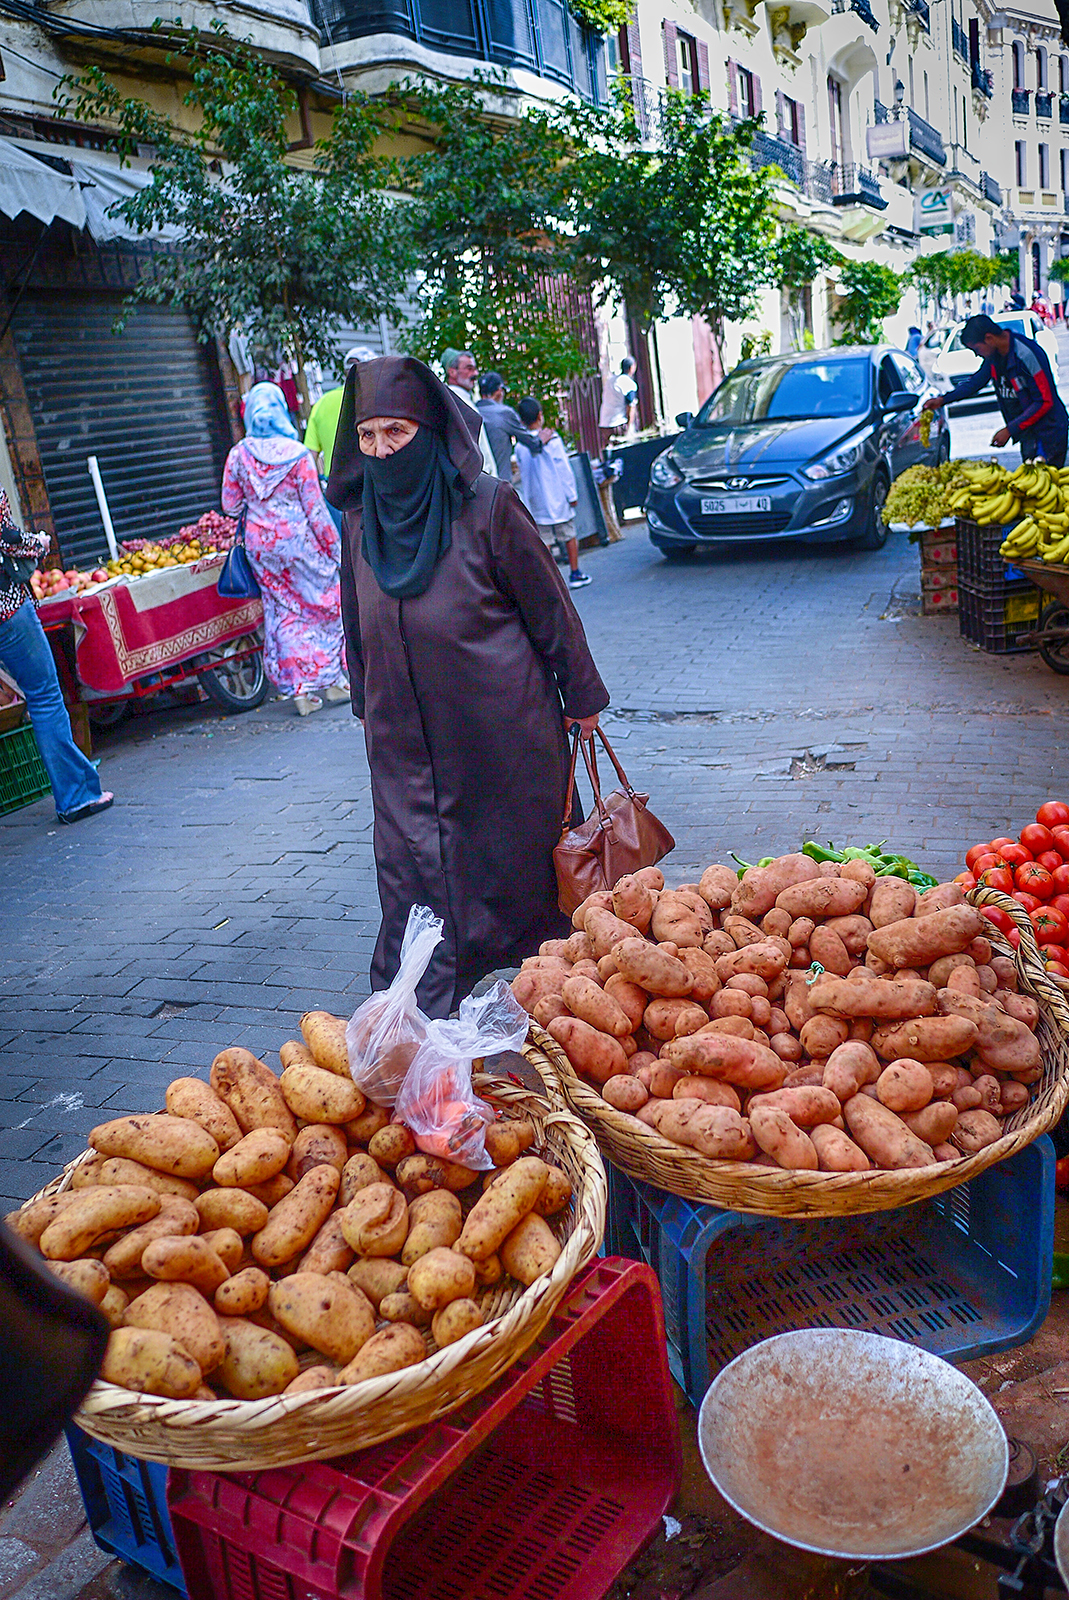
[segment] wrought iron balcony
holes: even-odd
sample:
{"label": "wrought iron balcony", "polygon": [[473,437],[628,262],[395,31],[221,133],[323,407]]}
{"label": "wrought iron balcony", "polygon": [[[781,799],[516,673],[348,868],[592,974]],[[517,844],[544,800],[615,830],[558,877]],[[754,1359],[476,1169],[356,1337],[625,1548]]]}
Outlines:
{"label": "wrought iron balcony", "polygon": [[834,193],[832,176],[833,162],[808,162],[805,187],[807,193],[811,199],[829,205],[833,203]]}
{"label": "wrought iron balcony", "polygon": [[1028,114],[1029,108],[1030,90],[1014,88],[1011,92],[1011,106],[1014,114],[1023,116]]}
{"label": "wrought iron balcony", "polygon": [[905,10],[917,17],[925,31],[930,32],[930,14],[928,0],[905,0]]}
{"label": "wrought iron balcony", "polygon": [[988,172],[983,171],[981,175],[981,191],[985,199],[997,206],[1001,207],[1003,203],[1003,198],[1000,186]]}
{"label": "wrought iron balcony", "polygon": [[994,90],[992,72],[982,68],[979,63],[974,61],[971,66],[971,78],[973,88],[986,97],[992,98]]}
{"label": "wrought iron balcony", "polygon": [[879,30],[879,22],[872,10],[868,0],[831,0],[832,14],[844,14],[848,11],[852,11],[875,32]]}
{"label": "wrought iron balcony", "polygon": [[956,18],[952,18],[951,28],[952,36],[952,46],[955,53],[964,61],[969,62],[969,54],[968,37],[962,25]]}
{"label": "wrought iron balcony", "polygon": [[907,108],[910,134],[910,147],[940,166],[946,166],[947,156],[941,136],[935,128],[911,108]]}
{"label": "wrought iron balcony", "polygon": [[779,167],[791,182],[804,189],[806,185],[807,164],[800,148],[790,142],[771,135],[761,130],[756,131],[751,148],[751,162],[754,168]]}
{"label": "wrought iron balcony", "polygon": [[1063,94],[1059,96],[1059,123],[1064,126],[1069,126],[1069,95]]}
{"label": "wrought iron balcony", "polygon": [[326,44],[337,45],[378,35],[400,35],[440,54],[470,58],[503,67],[523,69],[567,87],[584,99],[600,104],[606,97],[606,65],[603,39],[580,26],[563,0],[416,0],[311,0],[312,14]]}
{"label": "wrought iron balcony", "polygon": [[862,205],[878,210],[886,209],[888,201],[884,198],[877,176],[861,164],[831,164],[830,181],[833,205],[839,207]]}
{"label": "wrought iron balcony", "polygon": [[874,123],[885,123],[891,120],[890,110],[882,103],[877,98],[874,102]]}
{"label": "wrought iron balcony", "polygon": [[1043,91],[1037,90],[1035,96],[1035,111],[1037,118],[1051,119],[1053,113],[1053,94],[1049,91]]}

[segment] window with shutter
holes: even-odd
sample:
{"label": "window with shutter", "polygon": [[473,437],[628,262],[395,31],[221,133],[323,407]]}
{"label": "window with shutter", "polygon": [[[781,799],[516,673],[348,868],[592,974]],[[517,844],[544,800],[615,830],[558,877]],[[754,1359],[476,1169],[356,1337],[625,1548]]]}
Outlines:
{"label": "window with shutter", "polygon": [[665,19],[662,25],[662,31],[666,78],[669,87],[679,88],[677,36],[677,29],[675,24]]}

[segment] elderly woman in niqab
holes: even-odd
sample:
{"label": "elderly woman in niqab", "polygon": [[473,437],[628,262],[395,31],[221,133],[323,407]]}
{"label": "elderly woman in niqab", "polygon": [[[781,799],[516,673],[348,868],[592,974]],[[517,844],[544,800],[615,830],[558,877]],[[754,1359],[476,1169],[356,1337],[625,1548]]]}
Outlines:
{"label": "elderly woman in niqab", "polygon": [[446,1016],[487,972],[518,963],[545,939],[571,931],[558,909],[552,851],[559,837],[569,767],[566,727],[577,721],[590,734],[608,701],[578,615],[534,524],[510,485],[484,473],[478,444],[479,416],[464,409],[427,367],[413,358],[387,357],[355,367],[348,376],[327,494],[343,512],[342,606],[354,712],[364,723],[374,805],[374,843],[382,922],[371,970],[372,989],[386,988],[396,971],[406,919],[412,904],[426,904],[444,919],[445,936],[419,989],[420,1002],[430,1015]]}
{"label": "elderly woman in niqab", "polygon": [[339,536],[324,499],[313,459],[298,437],[281,390],[271,382],[255,383],[246,397],[244,412],[246,437],[228,453],[220,493],[223,510],[234,515],[243,503],[247,508],[246,549],[261,588],[265,628],[264,663],[268,677],[284,697],[292,697],[299,715],[319,709],[325,700],[348,699],[340,615]]}

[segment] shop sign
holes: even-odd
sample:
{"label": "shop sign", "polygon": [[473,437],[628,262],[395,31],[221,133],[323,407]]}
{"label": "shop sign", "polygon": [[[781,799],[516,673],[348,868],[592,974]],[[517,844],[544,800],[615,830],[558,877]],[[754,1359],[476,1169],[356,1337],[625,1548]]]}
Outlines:
{"label": "shop sign", "polygon": [[875,124],[866,128],[866,142],[868,159],[872,161],[904,159],[908,154],[908,123],[903,120]]}
{"label": "shop sign", "polygon": [[953,211],[951,190],[946,189],[926,189],[915,196],[915,227],[918,232],[927,235],[953,234]]}

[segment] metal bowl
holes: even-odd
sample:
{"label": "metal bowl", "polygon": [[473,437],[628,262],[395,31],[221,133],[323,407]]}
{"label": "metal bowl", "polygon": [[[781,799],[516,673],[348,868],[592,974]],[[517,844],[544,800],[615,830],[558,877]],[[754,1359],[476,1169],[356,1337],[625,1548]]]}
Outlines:
{"label": "metal bowl", "polygon": [[851,1560],[903,1558],[942,1547],[978,1522],[999,1500],[1007,1479],[1009,1454],[1005,1433],[993,1408],[975,1385],[946,1362],[903,1342],[861,1331],[805,1329],[772,1337],[745,1351],[720,1372],[706,1393],[699,1415],[699,1446],[705,1468],[718,1491],[744,1517],[771,1535],[801,1549]]}

